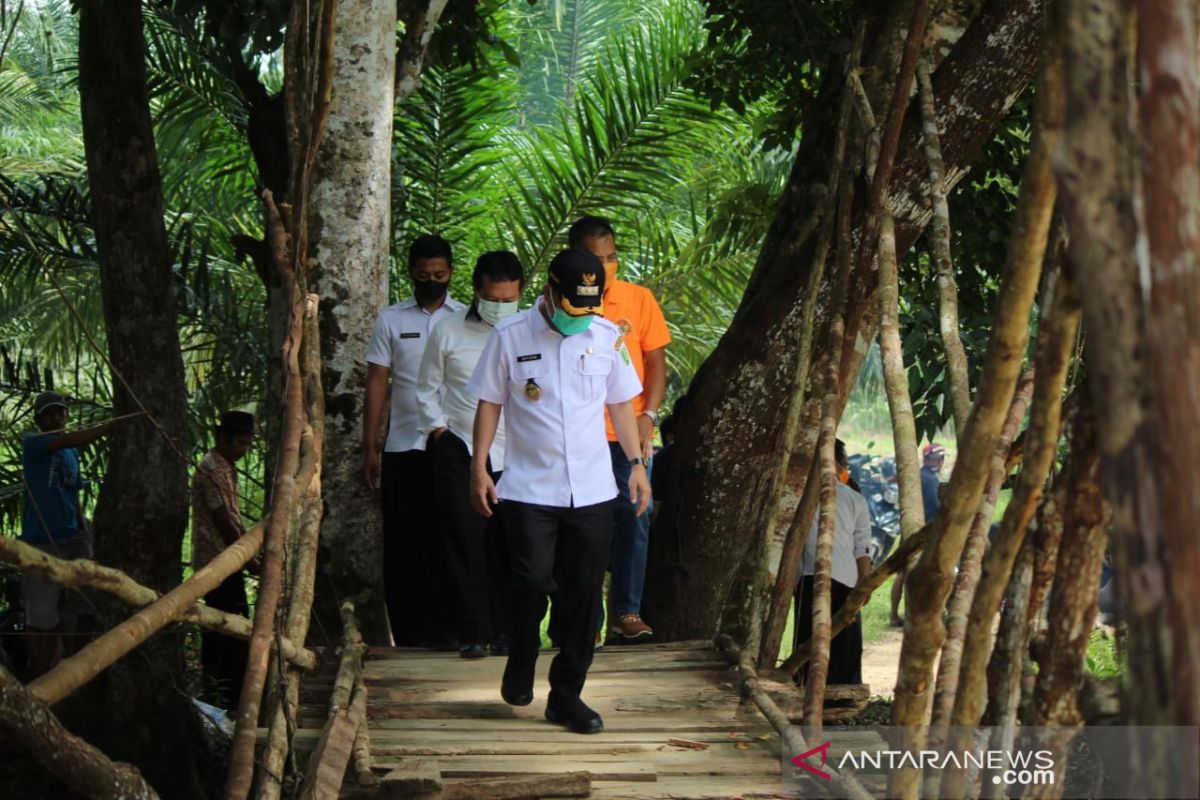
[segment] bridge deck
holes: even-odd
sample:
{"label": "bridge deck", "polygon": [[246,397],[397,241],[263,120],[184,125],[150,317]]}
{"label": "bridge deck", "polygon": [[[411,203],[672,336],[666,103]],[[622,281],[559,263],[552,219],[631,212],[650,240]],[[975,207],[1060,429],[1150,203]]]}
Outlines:
{"label": "bridge deck", "polygon": [[[534,704],[524,708],[511,708],[498,697],[504,658],[494,657],[473,661],[448,653],[398,649],[371,649],[365,663],[372,756],[378,773],[420,760],[438,770],[447,786],[459,778],[589,771],[594,799],[776,797],[782,792],[778,738],[752,705],[742,704],[735,676],[722,654],[702,642],[607,648],[597,654],[583,696],[604,717],[605,731],[592,736],[573,734],[543,719],[547,672],[553,653],[545,650],[539,660]],[[329,676],[308,678],[303,696],[313,704],[302,712],[298,737],[301,749],[316,738],[325,718]],[[672,739],[707,745],[689,747]]]}

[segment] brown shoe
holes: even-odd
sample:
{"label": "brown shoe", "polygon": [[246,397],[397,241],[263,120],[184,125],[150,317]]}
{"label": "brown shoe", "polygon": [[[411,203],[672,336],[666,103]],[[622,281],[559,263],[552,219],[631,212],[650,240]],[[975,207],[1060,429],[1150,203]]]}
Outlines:
{"label": "brown shoe", "polygon": [[639,614],[630,612],[618,615],[610,625],[609,630],[610,635],[620,641],[631,642],[649,640],[653,635],[653,631],[641,618]]}
{"label": "brown shoe", "polygon": [[603,638],[601,632],[597,631],[595,635],[594,644],[594,650],[597,651],[601,650],[604,646]]}

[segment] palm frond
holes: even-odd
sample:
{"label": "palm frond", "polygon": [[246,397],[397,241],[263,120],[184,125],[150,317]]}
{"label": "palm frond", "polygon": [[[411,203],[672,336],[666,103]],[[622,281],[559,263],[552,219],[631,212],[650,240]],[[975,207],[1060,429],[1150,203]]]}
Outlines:
{"label": "palm frond", "polygon": [[573,218],[588,210],[634,210],[678,189],[696,146],[732,133],[732,119],[701,101],[684,85],[690,62],[703,40],[698,16],[689,4],[676,3],[648,16],[645,26],[606,48],[598,58],[594,70],[582,81],[571,110],[562,113],[558,127],[532,129],[515,141],[516,148],[506,167],[511,185],[508,227],[515,248],[533,274],[540,274]]}
{"label": "palm frond", "polygon": [[435,232],[453,242],[461,260],[494,247],[486,236],[480,236],[482,217],[495,212],[495,205],[503,196],[495,179],[496,166],[506,150],[507,128],[513,116],[513,83],[511,75],[482,76],[468,66],[450,70],[432,69],[424,74],[421,89],[398,109],[394,130],[393,203],[393,250],[398,260],[405,244],[418,233]]}

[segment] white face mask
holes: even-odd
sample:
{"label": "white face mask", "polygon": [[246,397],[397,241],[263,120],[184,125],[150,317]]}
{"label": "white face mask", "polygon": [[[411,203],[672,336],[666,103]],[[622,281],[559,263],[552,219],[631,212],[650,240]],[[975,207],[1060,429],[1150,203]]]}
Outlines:
{"label": "white face mask", "polygon": [[518,312],[518,301],[506,302],[498,302],[477,298],[476,308],[481,319],[489,325],[494,326],[504,319]]}

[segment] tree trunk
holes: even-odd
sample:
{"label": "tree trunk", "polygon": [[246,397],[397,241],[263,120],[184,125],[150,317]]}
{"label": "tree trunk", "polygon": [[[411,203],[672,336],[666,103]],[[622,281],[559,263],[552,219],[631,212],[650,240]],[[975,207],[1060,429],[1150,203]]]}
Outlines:
{"label": "tree trunk", "polygon": [[[1062,497],[1065,503],[1062,520],[1063,533],[1051,595],[1045,644],[1035,655],[1039,666],[1031,712],[1025,724],[1049,728],[1047,745],[1062,749],[1084,721],[1078,698],[1084,676],[1084,660],[1097,611],[1099,582],[1107,542],[1108,508],[1099,485],[1099,455],[1096,445],[1095,417],[1090,408],[1083,406],[1074,418],[1068,466],[1064,472]],[[1035,786],[1032,795],[1036,798],[1062,797],[1062,765],[1055,765],[1059,770],[1053,786]]]}
{"label": "tree trunk", "polygon": [[830,357],[826,371],[818,445],[820,510],[815,555],[812,595],[812,657],[808,670],[805,688],[804,717],[808,736],[820,737],[823,723],[824,693],[827,679],[832,637],[831,576],[837,505],[836,430],[840,410],[839,405],[840,353],[844,335],[842,312],[851,268],[852,238],[849,226],[853,196],[853,189],[848,168],[837,212],[837,254],[829,342]]}
{"label": "tree trunk", "polygon": [[953,411],[956,438],[962,438],[969,416],[971,406],[968,361],[960,335],[957,288],[951,252],[951,231],[945,177],[945,165],[942,155],[934,92],[927,62],[922,61],[918,68],[918,77],[925,149],[929,165],[929,188],[932,211],[931,235],[933,259],[937,269],[937,281],[939,292],[939,325],[946,357],[951,406]]}
{"label": "tree trunk", "polygon": [[[180,583],[181,544],[188,518],[187,409],[170,254],[163,221],[163,200],[149,108],[140,4],[134,0],[91,0],[80,4],[79,79],[83,133],[100,269],[102,298],[117,415],[150,409],[153,415],[124,423],[116,430],[96,512],[97,549],[100,560],[161,593]],[[187,796],[196,788],[195,767],[187,735],[189,710],[177,688],[182,682],[182,652],[177,637],[155,637],[106,673],[104,717],[110,755],[137,764],[152,783],[174,796]],[[126,613],[117,600],[101,600],[100,608],[106,619],[122,618]]]}
{"label": "tree trunk", "polygon": [[899,321],[899,303],[900,297],[894,226],[890,213],[884,211],[878,253],[880,313],[879,346],[887,398],[891,418],[899,497],[901,539],[907,538],[925,525],[915,419],[904,360]]}
{"label": "tree trunk", "polygon": [[[1195,10],[1182,4],[1136,5],[1140,18],[1143,147],[1146,229],[1139,231],[1136,150],[1130,91],[1132,71],[1127,58],[1132,5],[1116,1],[1086,3],[1069,0],[1066,13],[1074,21],[1067,36],[1068,126],[1061,168],[1071,235],[1072,266],[1078,272],[1089,333],[1089,378],[1096,406],[1102,481],[1113,510],[1114,568],[1128,632],[1129,673],[1124,700],[1131,723],[1145,726],[1197,723],[1197,594],[1194,476],[1197,368],[1195,233],[1182,224],[1196,212]],[[1129,752],[1135,779],[1155,795],[1165,792],[1172,774],[1194,787],[1198,765],[1169,748],[1154,745]]]}
{"label": "tree trunk", "polygon": [[[995,750],[1012,750],[1028,650],[1028,606],[1033,575],[1033,541],[1026,537],[1018,555],[1004,594],[1005,603],[991,660],[988,665],[988,713],[984,718],[985,724],[991,727],[990,747]],[[1005,787],[983,779],[978,796],[990,800],[999,800],[1005,796]],[[972,786],[967,789],[970,796],[976,796],[976,787]],[[963,691],[969,691],[975,688],[964,684]]]}
{"label": "tree trunk", "polygon": [[[706,638],[716,633],[727,598],[755,536],[748,521],[761,518],[767,479],[775,464],[774,452],[785,420],[786,404],[780,402],[794,378],[806,284],[816,237],[802,236],[815,201],[810,187],[823,183],[836,126],[837,102],[818,102],[827,118],[813,119],[751,281],[731,327],[688,390],[697,412],[682,420],[673,507],[658,518],[665,523],[652,538],[645,605],[659,635],[667,639]],[[952,187],[966,172],[1010,104],[1027,83],[1039,51],[1041,2],[990,0],[973,21],[934,76],[935,89],[944,100],[939,118],[944,134],[948,182]],[[908,249],[930,217],[924,187],[928,170],[920,146],[920,121],[910,116],[903,130],[891,184],[898,256]],[[874,330],[868,308],[877,308],[875,272],[854,275],[841,372],[843,406]],[[827,358],[829,278],[818,293],[812,364],[806,393],[819,406],[821,369]],[[797,443],[798,473],[807,475],[815,450],[815,430],[801,430]],[[861,228],[865,215],[857,209],[852,227]],[[822,101],[836,94],[832,87],[822,91]]]}
{"label": "tree trunk", "polygon": [[320,314],[327,439],[322,466],[325,515],[321,531],[319,563],[326,588],[317,595],[317,615],[328,630],[339,630],[338,600],[369,587],[372,597],[358,609],[364,637],[372,645],[390,644],[383,594],[381,523],[379,493],[367,489],[361,477],[362,455],[360,446],[366,371],[365,353],[376,315],[387,303],[390,215],[391,145],[394,102],[396,3],[383,0],[343,0],[338,8],[334,49],[333,98],[327,130],[316,162],[309,219],[310,263],[321,300]]}
{"label": "tree trunk", "polygon": [[[1161,532],[1142,530],[1143,544],[1159,554],[1165,575],[1167,631],[1154,632],[1164,661],[1169,657],[1171,697],[1156,713],[1178,725],[1200,725],[1200,540],[1200,494],[1195,491],[1200,472],[1200,232],[1194,223],[1200,213],[1200,112],[1197,67],[1197,9],[1194,2],[1138,3],[1138,75],[1143,79],[1139,110],[1146,241],[1149,258],[1149,371],[1155,390],[1152,412],[1159,444],[1156,467],[1161,478],[1154,483],[1161,509]],[[1140,653],[1134,657],[1158,658]]]}

